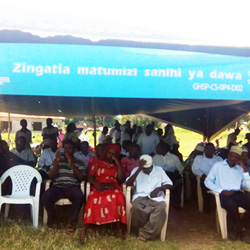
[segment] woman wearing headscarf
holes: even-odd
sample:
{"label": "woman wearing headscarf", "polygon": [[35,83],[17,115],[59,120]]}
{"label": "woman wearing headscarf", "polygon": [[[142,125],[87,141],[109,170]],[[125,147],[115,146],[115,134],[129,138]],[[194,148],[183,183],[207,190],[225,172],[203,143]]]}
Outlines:
{"label": "woman wearing headscarf", "polygon": [[92,185],[90,194],[89,194],[84,213],[83,226],[80,238],[80,242],[84,243],[86,238],[86,230],[89,224],[101,225],[111,223],[115,223],[116,227],[116,237],[120,238],[124,238],[126,226],[126,222],[125,199],[122,189],[121,184],[124,182],[125,178],[122,168],[118,160],[118,157],[120,153],[120,146],[116,144],[108,144],[105,149],[100,159],[96,159],[90,167],[88,179]]}

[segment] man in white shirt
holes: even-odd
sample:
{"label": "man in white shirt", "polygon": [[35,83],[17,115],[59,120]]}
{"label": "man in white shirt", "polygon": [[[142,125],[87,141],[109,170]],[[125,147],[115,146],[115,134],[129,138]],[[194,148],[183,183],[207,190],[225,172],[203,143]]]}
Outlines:
{"label": "man in white shirt", "polygon": [[250,173],[250,165],[249,152],[248,148],[244,147],[242,147],[242,151],[241,158],[243,163],[246,167],[248,172]]}
{"label": "man in white shirt", "polygon": [[156,149],[157,153],[153,158],[153,164],[162,167],[163,169],[166,173],[173,183],[173,189],[170,191],[172,192],[171,197],[171,204],[174,208],[179,209],[181,208],[181,203],[182,181],[182,173],[184,169],[184,168],[179,159],[177,156],[169,152],[170,150],[170,145],[166,143],[162,142],[157,145]]}
{"label": "man in white shirt", "polygon": [[204,213],[209,213],[210,211],[210,204],[211,194],[207,193],[208,190],[204,183],[205,180],[208,174],[212,167],[216,162],[223,161],[223,159],[219,156],[215,156],[215,148],[213,143],[208,143],[205,145],[204,154],[202,155],[197,155],[194,160],[192,167],[192,171],[194,175],[196,175],[200,177],[200,184],[202,191],[203,200],[204,206]]}
{"label": "man in white shirt", "polygon": [[166,214],[165,209],[166,205],[163,191],[172,187],[172,182],[165,173],[161,167],[153,165],[152,157],[148,155],[142,155],[139,163],[139,167],[133,169],[130,176],[126,179],[126,186],[135,186],[135,191],[132,198],[132,206],[131,211],[132,221],[132,225],[138,229],[139,229],[139,238],[143,241],[156,239],[159,235],[164,224],[166,219]]}
{"label": "man in white shirt", "polygon": [[121,130],[121,126],[120,124],[116,124],[116,129],[113,135],[112,139],[112,143],[119,143],[120,145],[121,141],[121,135],[122,131]]}
{"label": "man in white shirt", "polygon": [[56,158],[56,154],[58,150],[57,145],[57,139],[55,138],[51,138],[50,140],[49,138],[50,145],[49,145],[50,147],[43,150],[43,151],[39,159],[38,164],[39,168],[41,168],[41,170],[39,170],[39,172],[44,180],[47,179],[49,179],[48,172],[50,168],[53,164]]}
{"label": "man in white shirt", "polygon": [[156,153],[156,147],[159,142],[160,142],[157,133],[153,133],[153,128],[151,124],[148,124],[146,127],[145,132],[140,135],[138,139],[137,143],[141,148],[141,154],[148,154],[152,156]]}
{"label": "man in white shirt", "polygon": [[28,129],[27,128],[27,121],[24,119],[23,118],[20,122],[20,124],[22,128],[16,132],[15,141],[16,145],[17,143],[18,138],[22,136],[25,137],[26,143],[25,147],[28,148],[30,148],[30,144],[32,141],[32,134],[30,130]]}
{"label": "man in white shirt", "polygon": [[100,134],[98,138],[98,143],[100,144],[104,144],[105,142],[106,136],[108,132],[108,128],[109,127],[105,126],[104,125],[103,130]]}
{"label": "man in white shirt", "polygon": [[81,151],[79,151],[75,152],[73,156],[78,160],[84,163],[84,164],[85,170],[88,164],[89,158],[95,155],[90,151],[89,150],[89,143],[87,141],[83,141],[82,143],[81,141]]}
{"label": "man in white shirt", "polygon": [[[236,234],[234,238],[238,237],[245,242],[250,243],[249,236],[245,230],[247,228],[248,230],[250,223],[250,205],[249,192],[248,194],[241,191],[241,188],[250,188],[250,177],[245,165],[242,163],[241,158],[242,149],[236,146],[232,146],[226,160],[215,163],[205,180],[206,187],[215,192],[220,194],[221,205],[228,213],[228,218],[231,218],[233,222],[236,227]],[[238,209],[240,206],[246,210],[246,211],[241,219]]]}
{"label": "man in white shirt", "polygon": [[84,131],[83,130],[80,136],[80,138],[81,142],[85,141],[89,142],[90,139],[88,135],[87,134],[87,130]]}
{"label": "man in white shirt", "polygon": [[58,135],[58,128],[53,126],[53,124],[52,126],[53,120],[50,118],[49,117],[46,121],[47,127],[46,127],[42,129],[42,133],[44,145],[44,149],[49,148],[50,146],[50,138],[54,138],[57,139]]}
{"label": "man in white shirt", "polygon": [[129,132],[130,128],[129,127],[125,125],[124,127],[124,131],[121,132],[121,140],[120,144],[123,145],[123,142],[126,141],[131,141],[132,138],[131,137],[128,132]]}
{"label": "man in white shirt", "polygon": [[110,129],[109,134],[112,138],[113,140],[116,130],[117,130],[119,125],[120,125],[118,120],[115,120],[114,125],[114,127]]}
{"label": "man in white shirt", "polygon": [[26,148],[26,138],[23,136],[21,136],[17,139],[16,148],[15,148],[10,151],[15,154],[17,156],[18,160],[18,165],[25,164],[23,165],[28,165],[34,167],[35,167],[37,160],[36,156],[34,154],[30,148]]}

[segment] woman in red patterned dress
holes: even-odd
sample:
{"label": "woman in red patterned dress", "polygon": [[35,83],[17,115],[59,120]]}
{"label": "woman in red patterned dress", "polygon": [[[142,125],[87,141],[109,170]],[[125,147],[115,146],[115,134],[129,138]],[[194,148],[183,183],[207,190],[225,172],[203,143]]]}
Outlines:
{"label": "woman in red patterned dress", "polygon": [[104,152],[100,159],[96,159],[90,167],[88,179],[92,186],[85,208],[84,215],[82,233],[81,231],[80,241],[84,243],[86,236],[85,232],[89,224],[101,225],[111,223],[116,223],[116,236],[120,238],[124,238],[124,234],[127,222],[126,222],[125,199],[124,195],[122,191],[121,183],[123,183],[125,179],[125,175],[117,158],[120,153],[120,146],[116,144],[110,144],[105,147]]}

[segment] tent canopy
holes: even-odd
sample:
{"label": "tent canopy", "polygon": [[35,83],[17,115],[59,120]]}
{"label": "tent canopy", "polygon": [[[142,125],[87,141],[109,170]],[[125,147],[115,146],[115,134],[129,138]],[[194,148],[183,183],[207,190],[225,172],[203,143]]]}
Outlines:
{"label": "tent canopy", "polygon": [[[250,48],[198,46],[171,44],[148,43],[129,41],[107,40],[95,42],[70,36],[59,36],[42,38],[25,32],[4,30],[0,33],[0,75],[1,89],[0,103],[1,111],[24,114],[51,115],[62,115],[68,117],[90,116],[94,110],[96,115],[141,114],[147,114],[153,117],[206,135],[210,138],[214,137],[229,124],[249,112],[249,96],[250,86],[249,82],[250,54]],[[136,76],[120,74],[117,70],[125,70],[130,69],[136,69]],[[104,75],[104,68],[116,70],[114,75]],[[64,75],[58,71],[63,71],[63,65],[67,65],[69,69]],[[84,68],[84,74],[78,75],[77,71],[79,66]],[[53,65],[57,65],[57,73],[53,74]],[[98,68],[102,65],[102,74],[98,76]],[[27,65],[34,67],[27,70]],[[93,75],[89,72],[94,68]],[[46,65],[52,67],[46,69]]]}

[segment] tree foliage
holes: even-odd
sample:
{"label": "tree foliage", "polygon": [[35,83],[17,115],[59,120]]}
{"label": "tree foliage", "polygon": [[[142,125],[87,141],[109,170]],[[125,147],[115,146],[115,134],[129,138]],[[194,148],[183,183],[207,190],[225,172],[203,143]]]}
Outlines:
{"label": "tree foliage", "polygon": [[132,126],[134,124],[135,124],[144,128],[153,121],[155,122],[155,128],[160,128],[162,127],[162,123],[158,121],[153,120],[148,117],[141,115],[124,115],[116,119],[122,124],[124,124],[127,120],[131,121]]}
{"label": "tree foliage", "polygon": [[[144,128],[153,121],[155,122],[155,128],[159,128],[162,127],[162,123],[154,120],[142,115],[123,115],[121,116],[109,116],[105,117],[105,125],[109,127],[110,128],[114,126],[114,121],[117,120],[118,120],[120,124],[126,124],[124,123],[128,120],[131,121],[131,125],[133,125],[135,124]],[[91,117],[86,117],[82,118],[66,118],[64,121],[65,126],[72,122],[77,123],[83,123],[85,122],[94,124],[93,123],[93,118]],[[103,117],[99,116],[97,118],[96,116],[96,121],[97,127],[99,127],[103,126]]]}

